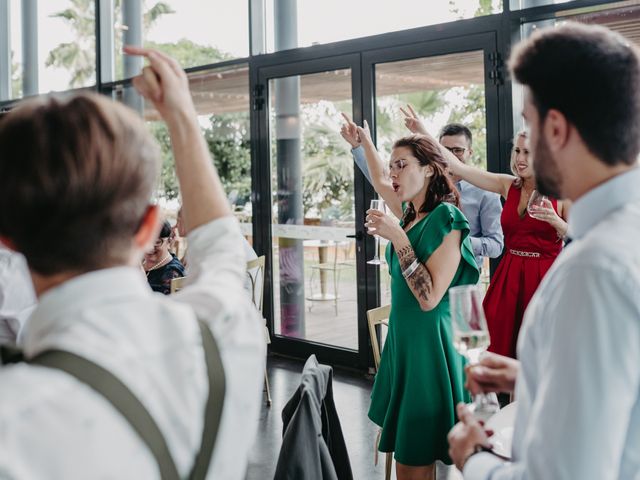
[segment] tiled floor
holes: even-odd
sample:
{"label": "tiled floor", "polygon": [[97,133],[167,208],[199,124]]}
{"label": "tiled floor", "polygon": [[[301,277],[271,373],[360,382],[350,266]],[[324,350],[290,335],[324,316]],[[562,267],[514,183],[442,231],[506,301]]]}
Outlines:
{"label": "tiled floor", "polygon": [[[374,466],[374,445],[378,428],[366,416],[373,379],[360,373],[335,369],[334,374],[334,398],[349,453],[354,479],[384,479],[384,456],[381,454],[378,466]],[[263,404],[257,440],[250,459],[246,480],[265,480],[273,478],[282,438],[282,423],[280,413],[289,398],[297,388],[304,362],[274,356],[270,356],[268,369],[273,402],[270,408]],[[460,478],[455,470],[442,466],[438,471],[438,480],[455,480]]]}

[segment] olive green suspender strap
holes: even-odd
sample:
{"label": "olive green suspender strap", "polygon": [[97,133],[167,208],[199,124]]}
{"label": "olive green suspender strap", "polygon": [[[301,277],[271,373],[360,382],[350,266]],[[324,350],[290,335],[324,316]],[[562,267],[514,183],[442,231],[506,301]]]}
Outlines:
{"label": "olive green suspender strap", "polygon": [[[89,386],[111,403],[126,419],[152,453],[158,465],[162,480],[180,480],[180,475],[166,443],[165,439],[156,423],[147,410],[135,396],[121,381],[108,371],[93,362],[69,352],[49,349],[26,362],[64,371]],[[224,371],[216,342],[208,326],[199,320],[209,382],[209,390],[204,419],[204,425],[200,449],[195,458],[194,465],[189,475],[188,480],[204,480],[207,474],[217,436],[223,405],[225,389]]]}

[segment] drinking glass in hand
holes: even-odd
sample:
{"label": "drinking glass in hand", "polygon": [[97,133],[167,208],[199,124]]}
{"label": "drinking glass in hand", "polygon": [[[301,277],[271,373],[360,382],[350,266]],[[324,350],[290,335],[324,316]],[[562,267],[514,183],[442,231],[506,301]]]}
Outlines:
{"label": "drinking glass in hand", "polygon": [[[476,285],[464,285],[449,289],[449,296],[451,317],[454,339],[454,346],[458,352],[466,358],[470,365],[478,364],[482,353],[490,346],[490,339],[482,304],[481,292]],[[474,395],[473,402],[468,406],[476,417],[485,421],[500,409],[496,393],[491,392]]]}
{"label": "drinking glass in hand", "polygon": [[[367,262],[368,264],[381,265],[386,263],[385,260],[379,257],[379,245],[380,241],[378,235],[374,235],[375,245],[375,254],[373,258]],[[372,199],[370,205],[370,210],[377,210],[385,213],[385,204],[384,200],[380,199]],[[368,227],[368,231],[371,232],[375,231],[375,228]]]}
{"label": "drinking glass in hand", "polygon": [[549,198],[543,195],[536,190],[533,190],[529,199],[527,206],[527,210],[528,214],[534,218],[537,212],[535,208],[543,208],[547,206],[545,204],[548,199]]}

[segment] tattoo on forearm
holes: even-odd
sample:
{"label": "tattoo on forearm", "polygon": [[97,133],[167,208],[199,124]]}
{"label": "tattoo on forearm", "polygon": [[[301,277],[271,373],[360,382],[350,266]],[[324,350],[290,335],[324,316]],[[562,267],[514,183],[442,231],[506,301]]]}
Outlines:
{"label": "tattoo on forearm", "polygon": [[[428,301],[433,291],[433,283],[431,275],[425,265],[421,262],[419,262],[418,267],[406,280],[408,285],[418,300]],[[403,272],[408,269],[417,258],[413,248],[409,245],[397,250],[397,253],[401,268]]]}

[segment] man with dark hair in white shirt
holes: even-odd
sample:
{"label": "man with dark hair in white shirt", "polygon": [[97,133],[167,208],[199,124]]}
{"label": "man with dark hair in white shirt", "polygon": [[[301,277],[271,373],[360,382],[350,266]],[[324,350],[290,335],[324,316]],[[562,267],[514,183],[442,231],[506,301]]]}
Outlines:
{"label": "man with dark hair in white shirt", "polygon": [[511,390],[515,384],[517,406],[511,464],[483,450],[490,442],[481,426],[464,405],[458,405],[459,422],[449,434],[450,455],[467,480],[538,480],[639,479],[640,471],[640,252],[637,242],[640,237],[640,184],[640,54],[623,36],[601,27],[570,23],[539,31],[514,49],[510,64],[513,77],[525,88],[523,115],[529,127],[534,168],[540,193],[574,201],[569,220],[570,247],[563,251],[545,277],[527,309],[518,341],[518,362],[495,355],[485,358],[479,367],[468,368],[471,390]]}
{"label": "man with dark hair in white shirt", "polygon": [[[181,189],[191,262],[187,285],[178,293],[169,297],[151,291],[139,266],[143,253],[156,240],[160,226],[159,207],[150,203],[159,169],[159,151],[143,120],[133,111],[97,94],[81,94],[63,98],[49,97],[27,101],[0,120],[0,158],[0,183],[0,205],[12,205],[0,211],[0,240],[26,257],[39,303],[21,337],[25,362],[0,368],[0,478],[32,479],[39,478],[79,479],[98,478],[192,478],[190,471],[200,472],[195,478],[244,480],[248,455],[252,447],[258,423],[265,354],[262,324],[244,289],[245,261],[239,225],[233,216],[200,129],[185,73],[176,61],[157,51],[127,46],[125,53],[144,56],[150,63],[132,83],[168,124]],[[37,360],[53,353],[81,360],[120,382],[119,394],[128,392],[148,421],[141,427],[126,408],[120,408],[92,379]],[[210,364],[216,344],[224,375]],[[223,405],[219,422],[210,423],[210,414]],[[209,393],[223,392],[219,403]]]}

